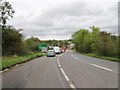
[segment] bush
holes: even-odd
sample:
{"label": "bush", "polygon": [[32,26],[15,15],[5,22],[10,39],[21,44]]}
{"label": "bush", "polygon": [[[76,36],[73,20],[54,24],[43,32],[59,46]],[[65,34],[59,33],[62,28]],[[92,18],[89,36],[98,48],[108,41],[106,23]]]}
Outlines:
{"label": "bush", "polygon": [[21,49],[23,36],[21,36],[23,35],[18,32],[20,31],[18,31],[14,28],[7,27],[3,30],[2,31],[2,49],[3,47],[2,51],[2,55],[11,55],[18,54]]}
{"label": "bush", "polygon": [[110,33],[103,31],[101,32],[99,27],[98,27],[92,26],[94,27],[89,27],[93,30],[91,32],[85,29],[81,29],[73,34],[72,36],[73,40],[74,45],[75,43],[75,48],[77,52],[86,53],[96,53],[98,55],[103,56],[107,56],[116,57],[120,56],[120,48],[119,50],[120,43],[119,45],[120,41],[120,36],[113,35]]}

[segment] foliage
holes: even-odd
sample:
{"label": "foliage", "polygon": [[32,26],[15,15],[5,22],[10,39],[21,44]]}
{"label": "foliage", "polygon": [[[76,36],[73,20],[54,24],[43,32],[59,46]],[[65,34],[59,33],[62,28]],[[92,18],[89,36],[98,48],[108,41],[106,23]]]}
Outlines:
{"label": "foliage", "polygon": [[84,42],[85,37],[89,34],[88,30],[84,29],[80,29],[80,30],[74,33],[73,36],[75,45],[75,49],[80,52],[84,52],[85,51]]}
{"label": "foliage", "polygon": [[23,49],[24,45],[23,46],[22,42],[23,37],[22,34],[19,33],[19,31],[12,27],[5,27],[3,31],[2,32],[2,46],[3,50],[2,51],[2,55],[11,55],[18,54],[18,55],[22,53],[22,50],[25,50]]}
{"label": "foliage", "polygon": [[[97,43],[97,54],[107,56],[117,56],[118,54],[117,50],[118,52],[117,45],[117,40],[116,42],[117,38],[115,39],[113,39],[113,36],[114,35],[112,35],[109,33],[102,31],[100,34],[99,41]],[[114,37],[118,37],[116,36],[114,36]]]}
{"label": "foliage", "polygon": [[12,5],[8,2],[3,2],[1,7],[0,8],[0,26],[2,26],[4,30],[5,25],[7,21],[8,19],[9,21],[9,17],[13,18],[13,15],[15,12],[13,9]]}
{"label": "foliage", "polygon": [[27,49],[30,51],[34,52],[38,50],[38,47],[37,46],[40,42],[41,41],[37,38],[32,37],[24,41],[25,44]]}
{"label": "foliage", "polygon": [[96,58],[105,59],[107,60],[120,62],[119,60],[120,58],[116,57],[105,56],[101,56],[93,53],[88,53],[90,54],[85,54],[83,55],[91,56]]}
{"label": "foliage", "polygon": [[43,53],[35,52],[36,53],[31,53],[24,56],[19,56],[15,55],[11,56],[7,57],[9,56],[6,57],[5,55],[3,58],[1,63],[0,61],[0,69],[3,68],[1,69],[5,69],[15,65],[18,64],[28,61],[34,58],[40,57],[47,54]]}
{"label": "foliage", "polygon": [[117,42],[120,42],[120,36],[114,35],[110,33],[108,33],[104,31],[100,31],[100,28],[98,27],[93,26],[89,28],[92,30],[90,31],[85,29],[81,29],[73,34],[72,36],[73,40],[74,45],[75,43],[75,48],[78,52],[85,53],[96,53],[98,55],[103,56],[107,56],[118,57],[120,55],[120,51],[118,47],[120,46],[120,44]]}

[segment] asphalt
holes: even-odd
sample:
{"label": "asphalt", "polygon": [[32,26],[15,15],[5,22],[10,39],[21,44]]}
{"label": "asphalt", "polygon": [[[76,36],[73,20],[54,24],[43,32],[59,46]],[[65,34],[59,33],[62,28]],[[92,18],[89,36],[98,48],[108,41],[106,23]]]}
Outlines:
{"label": "asphalt", "polygon": [[[30,61],[12,68],[6,72],[2,73],[2,88],[72,88],[71,85],[74,85],[76,89],[77,88],[118,88],[118,64],[119,63],[105,60],[103,60],[87,56],[82,55],[70,50],[66,52],[55,57],[48,57],[44,56],[40,58],[34,59]],[[59,63],[61,66],[62,67],[59,67]],[[69,80],[66,79],[68,78]]]}

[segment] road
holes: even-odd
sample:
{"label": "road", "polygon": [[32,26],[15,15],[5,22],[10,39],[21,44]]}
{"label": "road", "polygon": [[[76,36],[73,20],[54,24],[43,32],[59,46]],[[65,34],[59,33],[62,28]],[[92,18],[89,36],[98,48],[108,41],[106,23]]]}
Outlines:
{"label": "road", "polygon": [[3,73],[2,76],[2,87],[5,88],[118,88],[118,63],[105,60],[101,60],[96,58],[91,57],[82,55],[70,50],[66,52],[55,57],[48,57],[44,56],[40,58],[35,59],[25,63],[17,66],[8,71]]}

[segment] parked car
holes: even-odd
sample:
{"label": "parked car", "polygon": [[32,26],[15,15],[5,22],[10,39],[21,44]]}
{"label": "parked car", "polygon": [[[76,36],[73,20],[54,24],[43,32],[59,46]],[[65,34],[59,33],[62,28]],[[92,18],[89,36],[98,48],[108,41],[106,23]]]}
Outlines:
{"label": "parked car", "polygon": [[54,50],[48,50],[47,53],[47,57],[53,56],[54,58],[55,56],[56,55]]}

